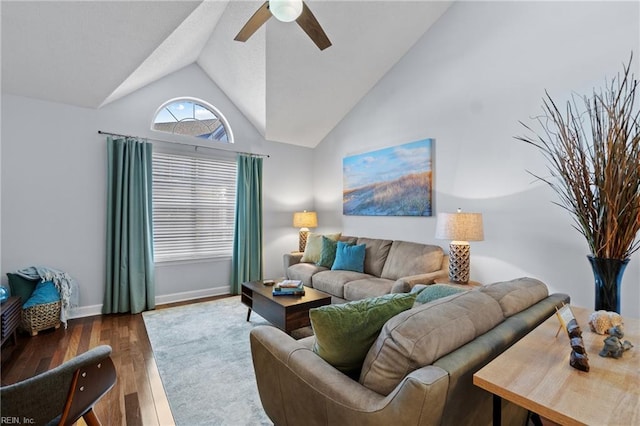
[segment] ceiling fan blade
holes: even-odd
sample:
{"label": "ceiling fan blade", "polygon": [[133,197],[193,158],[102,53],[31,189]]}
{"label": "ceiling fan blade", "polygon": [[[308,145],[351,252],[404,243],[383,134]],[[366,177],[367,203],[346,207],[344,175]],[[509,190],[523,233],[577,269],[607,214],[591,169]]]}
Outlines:
{"label": "ceiling fan blade", "polygon": [[329,39],[317,20],[307,5],[303,1],[303,10],[300,16],[295,20],[299,25],[307,34],[318,47],[321,51],[333,45]]}
{"label": "ceiling fan blade", "polygon": [[269,2],[265,0],[265,2],[251,17],[236,36],[233,40],[245,42],[269,19],[272,15],[269,9]]}

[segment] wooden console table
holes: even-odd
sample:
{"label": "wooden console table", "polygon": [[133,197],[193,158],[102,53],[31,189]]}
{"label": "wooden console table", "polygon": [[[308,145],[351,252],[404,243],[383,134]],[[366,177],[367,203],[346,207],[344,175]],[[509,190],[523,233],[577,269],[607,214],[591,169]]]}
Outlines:
{"label": "wooden console table", "polygon": [[571,349],[566,331],[562,330],[556,337],[559,327],[559,322],[555,314],[472,376],[474,384],[494,394],[494,425],[500,424],[500,397],[508,400],[554,422],[564,425],[637,425],[640,419],[640,319],[624,318],[624,340],[629,340],[634,346],[618,359],[598,356],[606,337],[590,331],[588,320],[591,310],[575,307],[571,307],[582,331],[583,341],[589,358],[590,372],[582,372],[568,365]]}
{"label": "wooden console table", "polygon": [[0,320],[1,340],[0,347],[12,335],[14,344],[17,344],[17,338],[16,334],[18,326],[20,325],[22,313],[22,306],[20,297],[10,297],[8,300],[0,305]]}

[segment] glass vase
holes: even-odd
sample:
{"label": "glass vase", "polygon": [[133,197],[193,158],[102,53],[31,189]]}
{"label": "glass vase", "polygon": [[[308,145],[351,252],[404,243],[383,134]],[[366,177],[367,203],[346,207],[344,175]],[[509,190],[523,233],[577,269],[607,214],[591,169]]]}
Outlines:
{"label": "glass vase", "polygon": [[620,291],[623,274],[627,265],[630,262],[628,258],[623,260],[607,258],[601,258],[588,255],[587,257],[592,267],[595,281],[595,310],[615,311],[620,314]]}

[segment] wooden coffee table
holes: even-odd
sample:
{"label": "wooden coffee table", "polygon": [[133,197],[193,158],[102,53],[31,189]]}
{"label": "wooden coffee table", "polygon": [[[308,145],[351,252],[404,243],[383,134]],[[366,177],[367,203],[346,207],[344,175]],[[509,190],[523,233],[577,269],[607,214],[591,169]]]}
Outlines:
{"label": "wooden coffee table", "polygon": [[590,372],[582,372],[568,365],[571,349],[566,331],[562,329],[556,338],[559,322],[555,314],[491,362],[474,374],[473,379],[474,384],[494,394],[494,425],[500,424],[500,397],[508,400],[554,422],[564,425],[625,425],[640,424],[640,319],[624,318],[624,339],[635,345],[618,359],[601,357],[597,355],[603,347],[604,336],[590,331],[588,318],[592,310],[571,306],[572,310],[581,329],[584,343],[589,359]]}
{"label": "wooden coffee table", "polygon": [[251,312],[254,311],[273,324],[284,331],[289,333],[293,330],[308,326],[310,325],[309,310],[313,308],[331,304],[331,295],[311,288],[305,287],[305,295],[299,296],[293,295],[279,296],[273,297],[272,292],[273,286],[264,285],[262,281],[252,281],[243,283],[241,289],[241,301],[248,307],[247,322],[250,318]]}

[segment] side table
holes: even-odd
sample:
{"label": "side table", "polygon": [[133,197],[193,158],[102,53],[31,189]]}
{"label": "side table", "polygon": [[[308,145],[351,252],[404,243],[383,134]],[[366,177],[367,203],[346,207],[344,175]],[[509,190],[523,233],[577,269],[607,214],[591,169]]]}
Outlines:
{"label": "side table", "polygon": [[1,338],[0,347],[11,336],[13,336],[14,345],[17,344],[17,330],[21,321],[22,309],[21,298],[15,296],[9,298],[5,303],[0,304],[0,322]]}
{"label": "side table", "polygon": [[640,341],[640,319],[624,317],[624,339],[632,342],[636,346],[627,351],[618,359],[599,356],[605,336],[590,331],[588,323],[590,309],[571,306],[581,328],[585,348],[589,358],[590,372],[585,372],[572,368],[569,364],[571,346],[566,332],[558,333],[560,325],[556,315],[552,316],[473,375],[473,384],[494,395],[494,425],[500,424],[500,400],[505,399],[556,423],[564,425],[637,425],[640,418],[640,401],[638,390],[640,379],[640,353],[636,344]]}

